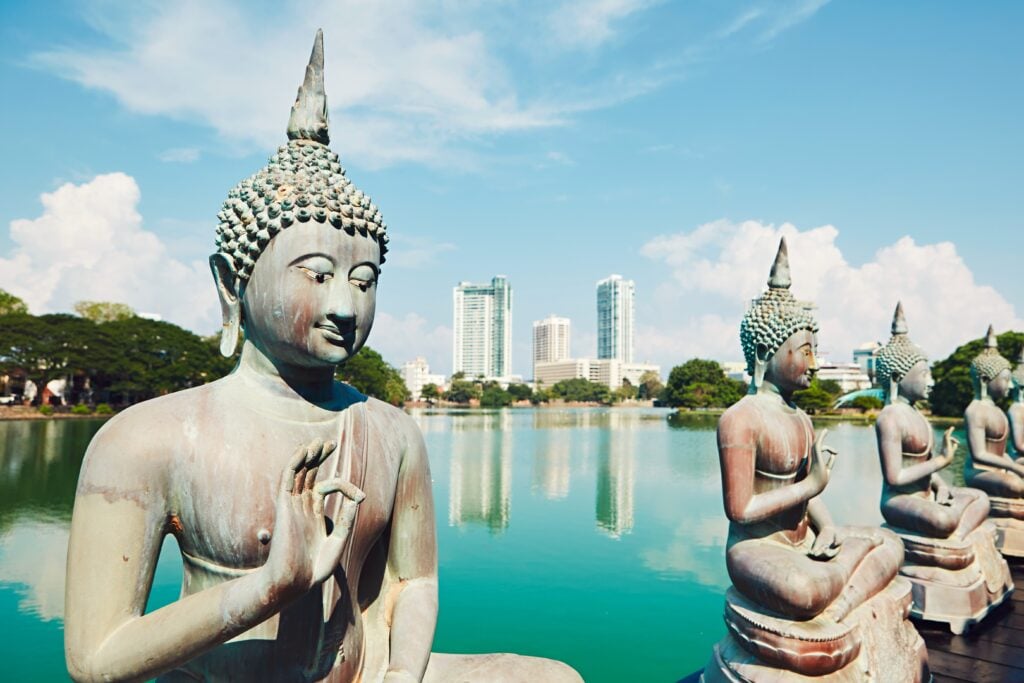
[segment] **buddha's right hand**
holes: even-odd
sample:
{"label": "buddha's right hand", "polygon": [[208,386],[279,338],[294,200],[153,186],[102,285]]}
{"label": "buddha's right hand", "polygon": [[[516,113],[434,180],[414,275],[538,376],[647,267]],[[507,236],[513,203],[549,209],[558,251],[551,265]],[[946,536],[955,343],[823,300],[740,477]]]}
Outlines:
{"label": "buddha's right hand", "polygon": [[[276,502],[274,527],[268,559],[264,567],[271,591],[284,596],[297,597],[327,579],[339,564],[343,550],[354,520],[357,507],[366,496],[360,489],[346,480],[337,478],[316,482],[318,468],[336,448],[336,443],[316,440],[308,445],[299,447],[282,473]],[[343,497],[340,513],[334,521],[334,530],[328,535],[324,513],[325,496],[339,492]]]}
{"label": "buddha's right hand", "polygon": [[824,440],[829,430],[823,429],[816,438],[812,448],[810,468],[807,478],[815,488],[817,492],[823,490],[829,481],[830,473],[836,454],[835,450],[825,445]]}
{"label": "buddha's right hand", "polygon": [[951,426],[944,432],[943,438],[944,442],[943,447],[943,451],[939,458],[944,463],[943,467],[951,463],[958,449],[959,441],[953,435],[955,427]]}

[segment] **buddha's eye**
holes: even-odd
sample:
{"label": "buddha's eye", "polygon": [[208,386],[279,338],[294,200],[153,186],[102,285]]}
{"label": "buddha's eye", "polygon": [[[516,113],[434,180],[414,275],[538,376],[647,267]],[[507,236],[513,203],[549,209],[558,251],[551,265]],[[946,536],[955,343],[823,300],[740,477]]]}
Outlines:
{"label": "buddha's eye", "polygon": [[368,291],[376,282],[376,272],[370,265],[362,264],[352,269],[350,273],[349,278],[350,284],[357,287],[364,292]]}
{"label": "buddha's eye", "polygon": [[299,267],[301,271],[308,277],[321,285],[334,277],[333,273],[328,272],[324,272],[301,266]]}

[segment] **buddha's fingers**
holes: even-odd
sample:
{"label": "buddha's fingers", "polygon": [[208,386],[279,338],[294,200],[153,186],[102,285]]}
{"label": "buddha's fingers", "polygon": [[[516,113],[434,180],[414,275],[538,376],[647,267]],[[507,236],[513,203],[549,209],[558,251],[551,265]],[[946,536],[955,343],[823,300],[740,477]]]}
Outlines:
{"label": "buddha's fingers", "polygon": [[302,468],[306,458],[307,449],[305,445],[298,447],[289,460],[282,473],[280,487],[281,493],[289,493],[293,491],[295,487],[295,483],[296,473]]}

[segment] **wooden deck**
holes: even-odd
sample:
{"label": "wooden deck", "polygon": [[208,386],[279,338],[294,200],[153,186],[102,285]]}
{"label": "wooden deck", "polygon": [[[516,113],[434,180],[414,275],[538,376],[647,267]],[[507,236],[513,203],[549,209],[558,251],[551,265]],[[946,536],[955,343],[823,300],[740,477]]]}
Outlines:
{"label": "wooden deck", "polygon": [[[965,635],[954,637],[944,625],[925,622],[914,622],[928,647],[929,664],[935,683],[1024,683],[1024,563],[1010,563],[1016,589],[1008,601]],[[699,670],[683,678],[677,683],[698,683],[700,676]]]}

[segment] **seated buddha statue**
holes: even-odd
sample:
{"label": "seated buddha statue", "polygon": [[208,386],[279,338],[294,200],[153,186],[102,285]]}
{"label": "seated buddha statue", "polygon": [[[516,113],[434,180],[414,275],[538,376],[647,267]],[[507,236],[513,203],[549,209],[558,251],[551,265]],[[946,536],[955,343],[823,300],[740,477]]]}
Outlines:
{"label": "seated buddha statue", "polygon": [[817,326],[809,304],[797,301],[789,290],[791,283],[786,242],[783,238],[771,271],[767,292],[752,303],[741,323],[740,337],[751,380],[750,392],[720,417],[717,433],[725,512],[730,521],[725,565],[734,586],[727,592],[725,617],[730,634],[716,646],[714,658],[704,670],[704,680],[787,680],[786,671],[801,675],[832,676],[821,680],[859,680],[856,673],[888,661],[910,681],[919,680],[927,670],[923,643],[906,619],[911,587],[897,576],[904,549],[895,535],[879,528],[837,527],[819,496],[828,482],[834,451],[824,445],[825,432],[816,437],[809,417],[793,403],[793,392],[809,387],[817,368],[815,355]]}
{"label": "seated buddha statue", "polygon": [[929,397],[933,382],[926,354],[910,340],[902,305],[898,303],[894,314],[891,339],[877,354],[877,377],[885,392],[886,404],[876,420],[876,433],[883,477],[881,512],[890,529],[899,535],[905,547],[905,560],[900,573],[914,584],[912,615],[926,620],[947,622],[954,633],[961,633],[1009,597],[1013,584],[1009,568],[995,547],[995,526],[988,522],[989,496],[977,489],[948,486],[937,473],[951,463],[958,446],[951,427],[944,432],[942,450],[935,449],[932,426],[915,405]]}
{"label": "seated buddha statue", "polygon": [[1012,386],[1012,396],[1013,400],[1007,412],[1013,448],[1016,456],[1015,460],[1019,463],[1024,463],[1024,346],[1022,346],[1018,356],[1017,363],[1011,374]]}
{"label": "seated buddha statue", "polygon": [[[360,351],[373,325],[378,280],[389,240],[378,208],[349,181],[329,143],[320,32],[289,120],[288,141],[270,159],[269,165],[231,190],[221,212],[211,264],[223,315],[221,352],[232,356],[241,334],[241,353],[232,373],[218,381],[135,405],[109,421],[90,443],[79,477],[68,550],[65,637],[67,667],[75,681],[380,681],[581,681],[570,667],[550,660],[512,655],[443,655],[431,653],[438,608],[437,548],[430,470],[421,434],[410,416],[335,380],[336,367]],[[147,614],[145,610],[161,545],[167,533],[175,537],[184,564],[180,599]]]}
{"label": "seated buddha statue", "polygon": [[967,434],[968,455],[964,467],[964,479],[968,486],[982,490],[989,495],[991,508],[990,515],[997,527],[997,542],[1003,554],[1017,557],[1024,556],[1024,461],[1019,462],[1008,454],[1007,447],[1010,436],[1010,421],[996,402],[1007,397],[1011,384],[1011,363],[998,352],[996,335],[991,325],[986,336],[985,348],[971,361],[970,373],[975,395],[965,410],[965,430]]}

